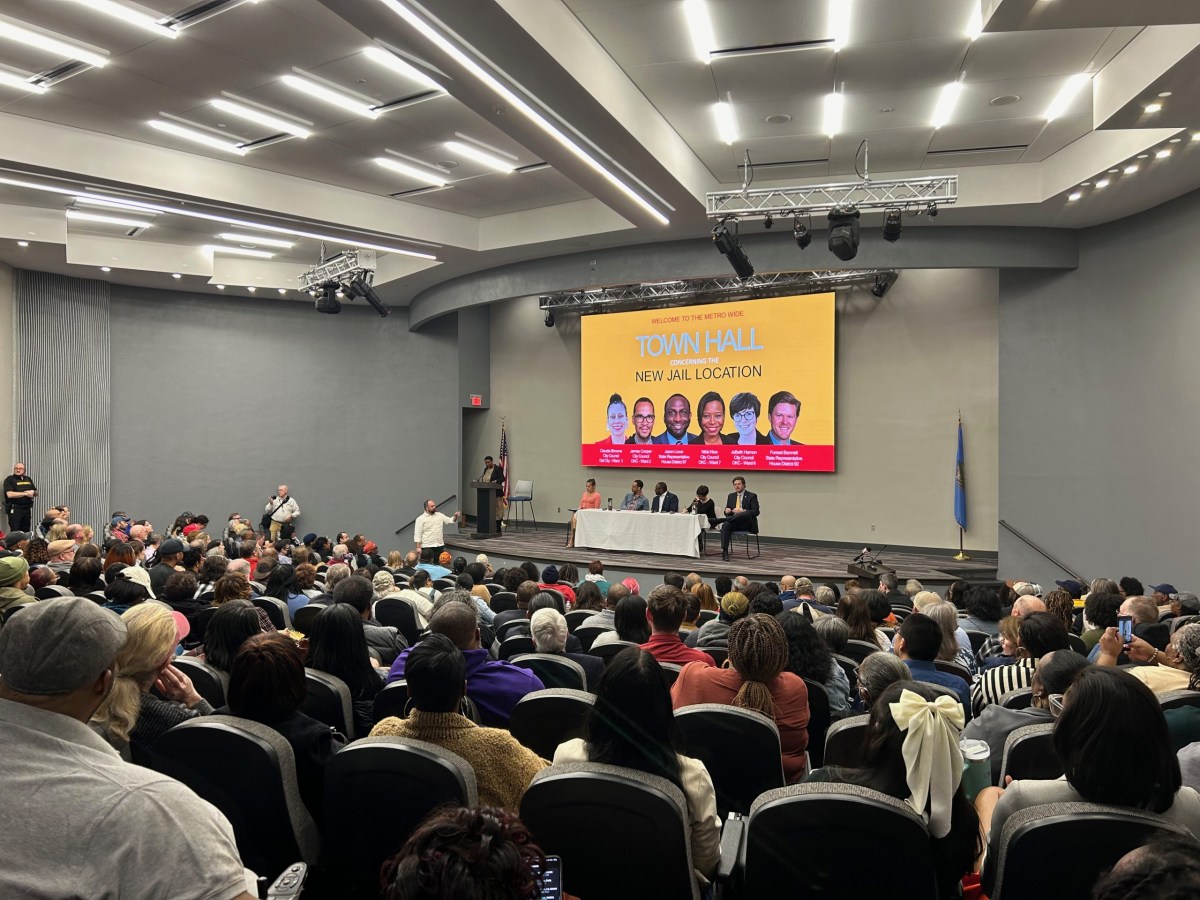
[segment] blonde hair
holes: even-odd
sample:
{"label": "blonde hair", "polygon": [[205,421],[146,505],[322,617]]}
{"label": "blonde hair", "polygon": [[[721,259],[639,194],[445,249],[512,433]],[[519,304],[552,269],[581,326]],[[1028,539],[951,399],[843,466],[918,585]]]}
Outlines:
{"label": "blonde hair", "polygon": [[699,598],[702,610],[716,611],[720,609],[712,588],[700,581],[690,589],[691,594]]}
{"label": "blonde hair", "polygon": [[732,706],[754,710],[774,719],[774,704],[768,684],[784,670],[789,660],[788,641],[781,625],[771,616],[760,613],[747,616],[733,623],[728,635],[728,662],[744,680],[732,702]]}
{"label": "blonde hair", "polygon": [[66,539],[66,533],[67,525],[63,524],[54,524],[48,530],[45,539],[48,544],[58,540]]}
{"label": "blonde hair", "polygon": [[127,640],[117,655],[113,668],[114,674],[113,686],[108,696],[94,715],[92,721],[111,737],[127,743],[137,721],[143,690],[154,683],[177,642],[176,624],[169,608],[157,603],[149,602],[129,608],[121,617],[127,628]]}
{"label": "blonde hair", "polygon": [[927,607],[934,603],[942,602],[942,598],[935,592],[931,591],[920,591],[913,597],[914,609],[917,611],[922,611]]}
{"label": "blonde hair", "polygon": [[958,620],[957,611],[953,604],[945,601],[940,601],[929,605],[922,610],[922,614],[927,615],[938,623],[942,631],[942,640],[936,659],[946,661],[955,661],[959,648],[955,632],[958,627]]}
{"label": "blonde hair", "polygon": [[387,559],[387,566],[394,569],[402,567],[404,564],[404,556],[402,552],[398,550],[394,550],[389,552]]}

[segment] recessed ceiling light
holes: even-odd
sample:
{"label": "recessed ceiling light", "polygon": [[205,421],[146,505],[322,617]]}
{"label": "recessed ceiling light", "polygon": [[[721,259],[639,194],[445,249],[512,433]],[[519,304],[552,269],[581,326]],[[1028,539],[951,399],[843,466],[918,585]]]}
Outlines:
{"label": "recessed ceiling light", "polygon": [[4,38],[69,59],[80,61],[94,67],[104,67],[109,60],[104,56],[83,48],[44,31],[25,27],[10,20],[0,20],[0,38]]}
{"label": "recessed ceiling light", "polygon": [[1200,141],[1200,132],[1196,132],[1192,134],[1191,140],[1194,142]]}
{"label": "recessed ceiling light", "polygon": [[774,114],[766,117],[765,122],[772,125],[781,125],[786,124],[791,121],[792,117],[787,114]]}
{"label": "recessed ceiling light", "polygon": [[1177,137],[1169,140],[1168,143],[1172,144],[1176,144],[1182,142],[1182,138]]}
{"label": "recessed ceiling light", "polygon": [[364,117],[373,119],[378,118],[379,112],[367,103],[308,79],[294,75],[284,75],[281,80],[287,85],[308,95]]}
{"label": "recessed ceiling light", "polygon": [[34,83],[27,79],[35,76],[26,76],[22,77],[20,74],[0,69],[0,84],[31,93],[45,93],[47,89],[44,85]]}
{"label": "recessed ceiling light", "polygon": [[1170,157],[1173,152],[1169,149],[1164,148],[1158,151],[1155,155],[1155,159],[1164,159]]}
{"label": "recessed ceiling light", "polygon": [[1062,115],[1075,97],[1091,80],[1092,76],[1086,73],[1079,73],[1070,76],[1064,83],[1043,114],[1043,118],[1047,121],[1052,121]]}
{"label": "recessed ceiling light", "polygon": [[225,290],[226,285],[222,284],[217,284],[216,286],[218,290]]}
{"label": "recessed ceiling light", "polygon": [[1095,189],[1102,189],[1108,186],[1110,182],[1108,178],[1098,181],[1095,185]]}
{"label": "recessed ceiling light", "polygon": [[446,149],[471,159],[497,171],[506,173],[514,171],[515,167],[514,163],[508,161],[484,152],[467,144],[457,141],[448,141],[444,143]]}
{"label": "recessed ceiling light", "polygon": [[172,122],[161,120],[151,120],[148,124],[157,130],[188,140],[238,155],[243,156],[247,153],[247,149],[235,143],[206,133],[202,131],[178,125]]}
{"label": "recessed ceiling light", "polygon": [[312,135],[312,131],[278,115],[274,115],[261,110],[222,98],[216,98],[211,101],[211,105],[225,112],[250,122],[264,126],[276,132],[286,133],[305,140]]}
{"label": "recessed ceiling light", "polygon": [[66,219],[73,220],[115,225],[133,228],[150,228],[153,223],[142,220],[137,220],[119,216],[86,212],[69,208],[65,213]]}
{"label": "recessed ceiling light", "polygon": [[1116,168],[1112,168],[1108,170],[1108,174],[1114,174],[1118,173],[1119,170]]}
{"label": "recessed ceiling light", "polygon": [[159,23],[153,16],[111,0],[75,0],[73,1],[94,11],[102,13],[150,31],[160,36],[174,39],[178,37],[178,32]]}
{"label": "recessed ceiling light", "polygon": [[371,46],[363,50],[364,55],[373,61],[422,84],[427,87],[438,90],[444,90],[444,88],[430,77],[397,55],[379,46]]}
{"label": "recessed ceiling light", "polygon": [[252,292],[252,293],[256,291],[256,287],[254,286],[247,286],[247,291]]}
{"label": "recessed ceiling light", "polygon": [[707,64],[711,61],[710,53],[715,47],[715,40],[711,20],[704,0],[685,0],[683,7],[693,46],[694,51],[698,59]]}
{"label": "recessed ceiling light", "polygon": [[823,133],[830,137],[837,135],[841,131],[844,109],[844,94],[834,92],[826,95],[824,102],[823,115]]}
{"label": "recessed ceiling light", "polygon": [[239,246],[213,245],[205,245],[203,249],[210,254],[223,253],[261,259],[271,259],[276,255],[268,251],[244,248]]}
{"label": "recessed ceiling light", "polygon": [[1086,181],[1081,183],[1080,187],[1086,187],[1091,186],[1092,182],[1088,181]]}
{"label": "recessed ceiling light", "polygon": [[1143,154],[1139,154],[1136,158],[1140,160],[1147,159],[1149,158],[1149,154],[1144,153]]}
{"label": "recessed ceiling light", "polygon": [[286,294],[286,289],[282,288],[278,288],[277,290],[279,294]]}
{"label": "recessed ceiling light", "polygon": [[1019,102],[1021,98],[1019,95],[1011,94],[1006,95],[1002,95],[989,99],[989,105],[998,107],[1010,105]]}
{"label": "recessed ceiling light", "polygon": [[179,273],[172,273],[172,278],[175,279],[181,279],[182,275]]}
{"label": "recessed ceiling light", "polygon": [[1077,201],[1082,197],[1082,193],[1078,191],[1075,191],[1068,196],[1068,201]]}
{"label": "recessed ceiling light", "polygon": [[1172,91],[1165,91],[1158,93],[1158,97],[1162,98],[1166,98],[1172,96]]}
{"label": "recessed ceiling light", "polygon": [[29,246],[29,242],[22,240],[17,241],[17,246],[23,248]]}
{"label": "recessed ceiling light", "polygon": [[1135,163],[1125,167],[1123,171],[1124,175],[1131,175],[1137,172],[1139,167]]}
{"label": "recessed ceiling light", "polygon": [[1162,103],[1155,102],[1148,104],[1144,107],[1144,111],[1149,114],[1157,113],[1161,111],[1163,107]]}
{"label": "recessed ceiling light", "polygon": [[713,105],[713,113],[718,134],[723,143],[731,146],[739,137],[732,104],[722,101]]}
{"label": "recessed ceiling light", "polygon": [[962,91],[962,83],[957,81],[945,84],[939,95],[930,123],[933,128],[939,129],[949,122]]}
{"label": "recessed ceiling light", "polygon": [[106,273],[111,271],[111,267],[107,266],[102,266],[101,268],[100,266],[100,271],[105,272],[107,272]]}
{"label": "recessed ceiling light", "polygon": [[446,180],[430,170],[424,170],[404,162],[388,157],[376,157],[375,162],[379,165],[435,187],[442,187],[447,184]]}

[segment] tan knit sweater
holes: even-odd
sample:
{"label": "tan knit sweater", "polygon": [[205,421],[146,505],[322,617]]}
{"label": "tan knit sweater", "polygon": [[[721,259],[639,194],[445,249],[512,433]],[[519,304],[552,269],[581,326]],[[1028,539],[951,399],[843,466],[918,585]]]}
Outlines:
{"label": "tan knit sweater", "polygon": [[370,736],[395,736],[420,740],[438,745],[463,757],[474,768],[480,805],[503,807],[517,813],[521,798],[535,774],[550,764],[521,744],[504,729],[482,727],[456,713],[433,713],[414,710],[407,719],[388,717],[376,724]]}

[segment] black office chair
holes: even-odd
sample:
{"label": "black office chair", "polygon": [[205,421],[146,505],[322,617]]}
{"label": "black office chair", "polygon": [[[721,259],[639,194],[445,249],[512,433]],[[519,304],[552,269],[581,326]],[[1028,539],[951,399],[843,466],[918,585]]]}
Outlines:
{"label": "black office chair", "polygon": [[304,713],[334,728],[350,740],[355,738],[355,733],[352,696],[348,687],[341,679],[316,669],[306,668],[306,696],[302,704],[302,709]]}
{"label": "black office chair", "polygon": [[809,714],[807,750],[811,769],[815,769],[823,765],[826,734],[832,722],[831,707],[828,690],[824,684],[805,678],[804,680],[808,693]]}
{"label": "black office chair", "polygon": [[1039,805],[1020,810],[1005,821],[999,840],[997,856],[984,867],[993,900],[1089,900],[1092,887],[1100,874],[1109,869],[1126,853],[1145,844],[1158,835],[1191,836],[1185,827],[1163,816],[1141,810],[1100,804],[1070,802]]}
{"label": "black office chair", "polygon": [[[749,531],[735,531],[730,533],[730,550],[732,555],[734,548],[734,544],[739,541],[743,542],[745,553],[747,559],[758,558],[761,554],[761,548],[758,533]],[[755,546],[755,551],[752,555],[750,552],[750,543],[752,539]]]}
{"label": "black office chair", "polygon": [[564,688],[578,690],[586,690],[586,675],[582,666],[578,663],[564,656],[535,652],[513,656],[508,660],[514,665],[532,671],[547,688]]}
{"label": "black office chair", "polygon": [[840,654],[860,664],[872,653],[882,652],[880,647],[877,643],[853,639],[849,639]]}
{"label": "black office chair", "polygon": [[440,592],[452,590],[456,588],[456,580],[449,578],[439,578],[433,580],[432,584],[435,589]]}
{"label": "black office chair", "polygon": [[421,629],[415,608],[405,598],[394,596],[381,599],[374,604],[374,615],[379,624],[396,627],[411,647],[420,641]]}
{"label": "black office chair", "polygon": [[433,810],[443,805],[472,806],[479,804],[474,770],[465,759],[439,746],[406,738],[386,736],[365,738],[347,745],[330,760],[325,769],[324,812],[325,862],[345,890],[379,889],[379,871],[384,861],[396,853],[419,824]]}
{"label": "black office chair", "polygon": [[172,664],[189,677],[197,692],[214,708],[225,706],[229,675],[194,657],[178,656],[173,659]]}
{"label": "black office chair", "polygon": [[294,756],[290,744],[277,731],[252,721],[229,716],[212,715],[189,719],[157,738],[151,756],[150,767],[182,782],[217,808],[230,820],[242,862],[256,873],[271,880],[298,858],[313,866],[319,861],[321,846],[319,831],[300,798],[296,777]]}
{"label": "black office chair", "polygon": [[602,626],[581,626],[577,627],[573,634],[581,643],[584,652],[589,652],[593,642],[601,634],[614,630],[613,628]]}
{"label": "black office chair", "polygon": [[[691,857],[686,799],[681,790],[667,780],[632,769],[578,762],[552,766],[536,774],[521,802],[520,817],[545,852],[562,858],[563,891],[578,897],[593,898],[638,896],[660,900],[700,900]],[[598,849],[610,845],[616,835],[621,843],[620,864]]]}
{"label": "black office chair", "polygon": [[[766,792],[752,804],[738,866],[744,875],[740,896],[751,898],[815,898],[886,897],[890,900],[929,900],[939,895],[931,840],[923,820],[905,802],[858,785],[815,783],[789,786]],[[863,859],[862,847],[888,846],[890,859],[903,860],[903,877],[888,865],[874,865]]]}
{"label": "black office chair", "polygon": [[763,792],[785,785],[778,728],[773,721],[760,713],[723,704],[698,704],[681,708],[675,712],[675,720],[685,743],[684,754],[703,761],[714,784],[719,817],[723,822],[731,812],[747,814],[753,801]]}
{"label": "black office chair", "polygon": [[555,751],[560,744],[582,735],[585,722],[595,702],[595,695],[583,691],[558,688],[549,688],[527,694],[519,701],[511,714],[508,727],[511,734],[523,745],[545,759],[552,759]]}
{"label": "black office chair", "polygon": [[587,652],[604,660],[605,667],[620,653],[630,648],[638,648],[639,645],[631,642],[618,640],[610,642],[597,646],[593,644],[591,648]]}
{"label": "black office chair", "polygon": [[404,719],[409,698],[406,680],[401,679],[388,684],[377,694],[373,703],[373,720],[377,723],[386,717],[393,716]]}
{"label": "black office chair", "polygon": [[861,714],[844,718],[832,723],[827,730],[823,758],[823,765],[828,766],[859,767],[862,762],[863,745],[869,722],[869,714]]}
{"label": "black office chair", "polygon": [[565,617],[567,624],[569,633],[574,634],[577,628],[588,618],[596,613],[591,610],[574,610],[567,613]]}
{"label": "black office chair", "polygon": [[1200,615],[1187,615],[1177,617],[1171,620],[1169,624],[1169,631],[1171,635],[1180,628],[1200,621]]}

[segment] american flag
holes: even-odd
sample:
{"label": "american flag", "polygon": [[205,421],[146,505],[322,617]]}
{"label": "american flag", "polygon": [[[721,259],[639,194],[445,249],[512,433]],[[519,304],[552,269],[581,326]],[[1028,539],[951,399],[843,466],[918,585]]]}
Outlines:
{"label": "american flag", "polygon": [[506,499],[509,493],[510,478],[509,465],[509,454],[507,433],[505,424],[502,420],[501,431],[501,440],[499,454],[499,463],[504,475],[502,496]]}

